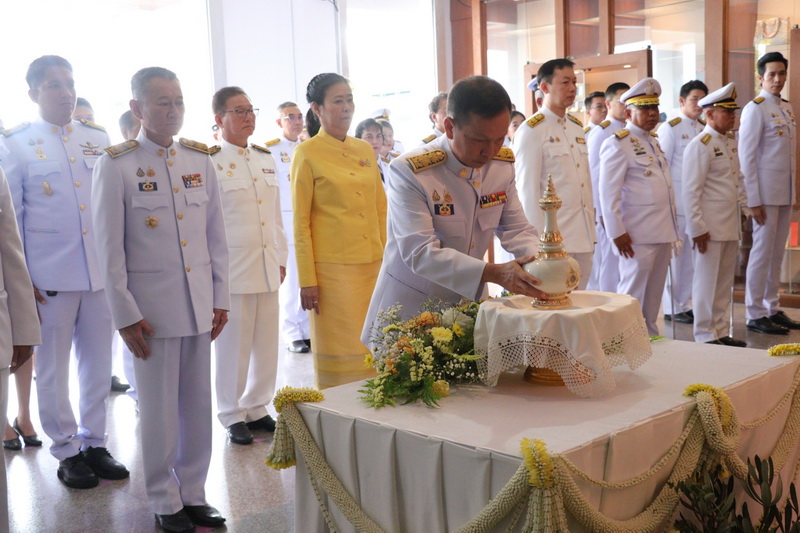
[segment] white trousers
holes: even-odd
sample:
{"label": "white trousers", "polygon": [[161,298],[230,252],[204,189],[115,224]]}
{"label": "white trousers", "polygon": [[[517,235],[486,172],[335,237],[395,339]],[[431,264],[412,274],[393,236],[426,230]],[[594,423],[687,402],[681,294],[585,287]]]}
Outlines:
{"label": "white trousers", "polygon": [[598,221],[596,224],[596,235],[597,241],[595,249],[592,269],[588,284],[586,288],[590,290],[597,290],[607,292],[617,292],[619,283],[619,258],[614,252],[615,245],[608,237],[603,226]]}
{"label": "white trousers", "polygon": [[187,505],[202,505],[206,503],[205,486],[212,450],[212,417],[210,371],[210,332],[199,335],[173,338],[146,338],[152,354],[145,360],[135,358],[134,367],[139,393],[140,428],[145,488],[153,510],[157,514],[174,514]]}
{"label": "white trousers", "polygon": [[576,253],[570,254],[579,264],[581,271],[581,278],[577,290],[585,290],[592,274],[594,253],[592,252],[586,252],[584,253]]}
{"label": "white trousers", "polygon": [[[105,447],[105,436],[107,400],[110,392],[111,354],[113,331],[110,312],[104,290],[94,291],[65,291],[53,296],[43,295],[47,304],[37,304],[41,320],[42,344],[37,350],[35,360],[36,382],[40,421],[45,434],[53,441],[49,451],[60,461],[73,456],[89,447]],[[74,342],[80,396],[77,422],[69,397],[70,352]]]}
{"label": "white trousers", "polygon": [[253,294],[231,294],[231,308],[228,322],[216,342],[216,387],[218,418],[225,428],[235,423],[255,421],[267,415],[266,407],[273,399],[277,374],[279,341],[278,334],[279,297],[276,291]]}
{"label": "white trousers", "polygon": [[310,339],[310,334],[308,312],[302,309],[299,295],[300,291],[294,245],[291,241],[288,246],[288,255],[285,278],[279,290],[280,298],[280,316],[281,332],[285,344],[290,345],[292,341]]}
{"label": "white trousers", "polygon": [[694,241],[685,233],[686,223],[685,216],[677,215],[679,237],[683,240],[683,252],[677,257],[672,258],[670,262],[671,270],[671,278],[667,276],[663,297],[663,307],[666,314],[677,314],[691,310],[693,305],[690,301],[693,291],[693,276],[694,272],[692,246]]}
{"label": "white trousers", "polygon": [[619,267],[620,279],[618,293],[627,294],[638,299],[642,309],[649,335],[658,335],[659,331],[656,323],[661,305],[661,300],[671,253],[671,243],[661,243],[657,244],[633,244],[634,258],[619,257]]}
{"label": "white trousers", "polygon": [[694,321],[694,337],[696,342],[710,342],[729,335],[729,314],[731,290],[733,284],[738,245],[738,241],[708,241],[706,253],[702,254],[697,250],[683,250],[692,254],[694,265],[694,277],[692,285],[692,294]]}
{"label": "white trousers", "polygon": [[112,372],[117,373],[116,366],[114,360],[119,361],[121,358],[122,364],[122,372],[130,387],[125,393],[135,401],[138,400],[135,384],[135,377],[133,369],[133,359],[134,357],[123,341],[118,332],[113,335],[112,348]]}
{"label": "white trousers", "polygon": [[779,288],[781,264],[789,231],[792,206],[762,206],[766,214],[766,220],[764,226],[753,222],[753,243],[749,257],[746,274],[746,316],[747,320],[753,320],[766,316],[771,316],[780,310],[778,292]]}
{"label": "white trousers", "polygon": [[[7,475],[4,455],[0,455],[0,533],[7,533],[9,530],[8,493]],[[10,371],[10,367],[0,368],[0,412],[7,413],[8,403],[8,386]]]}

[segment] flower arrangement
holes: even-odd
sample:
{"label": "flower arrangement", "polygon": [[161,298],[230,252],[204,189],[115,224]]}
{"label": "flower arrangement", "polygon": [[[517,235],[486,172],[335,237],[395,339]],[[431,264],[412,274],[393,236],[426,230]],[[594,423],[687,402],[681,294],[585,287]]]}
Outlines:
{"label": "flower arrangement", "polygon": [[398,400],[407,403],[422,401],[429,406],[438,406],[439,400],[449,394],[451,384],[481,382],[476,362],[481,356],[475,354],[473,334],[479,303],[464,300],[456,306],[444,307],[441,302],[427,302],[421,313],[407,320],[401,320],[402,305],[394,305],[378,314],[377,323],[387,325],[374,329],[371,340],[374,346],[373,353],[367,354],[365,363],[377,370],[378,376],[367,381],[364,389],[358,390],[364,395],[360,398],[371,406],[377,408],[396,404]]}
{"label": "flower arrangement", "polygon": [[790,343],[788,344],[781,344],[772,346],[768,350],[768,354],[771,356],[799,355],[800,355],[800,344],[796,343]]}

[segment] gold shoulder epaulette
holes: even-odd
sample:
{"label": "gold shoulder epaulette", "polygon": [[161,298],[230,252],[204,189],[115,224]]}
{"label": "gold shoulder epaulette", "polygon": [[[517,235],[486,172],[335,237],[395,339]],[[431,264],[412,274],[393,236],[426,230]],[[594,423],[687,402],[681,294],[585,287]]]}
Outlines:
{"label": "gold shoulder epaulette", "polygon": [[179,143],[185,147],[200,152],[207,154],[210,153],[207,145],[206,144],[184,138],[180,138]]}
{"label": "gold shoulder epaulette", "polygon": [[493,157],[494,160],[498,160],[510,162],[515,162],[515,157],[513,152],[510,148],[506,147],[502,147],[498,153]]}
{"label": "gold shoulder epaulette", "polygon": [[611,123],[610,120],[605,120],[599,124],[600,127],[604,129],[608,127]]}
{"label": "gold shoulder epaulette", "polygon": [[0,129],[0,134],[6,137],[9,137],[28,128],[32,124],[29,122],[24,122],[8,130],[4,129]]}
{"label": "gold shoulder epaulette", "polygon": [[276,138],[266,142],[265,145],[268,147],[272,146],[276,144],[280,143],[280,138]]}
{"label": "gold shoulder epaulette", "polygon": [[582,128],[584,126],[583,125],[582,121],[568,113],[567,114],[567,118]]}
{"label": "gold shoulder epaulette", "polygon": [[447,155],[445,151],[438,149],[434,150],[410,157],[407,159],[414,173],[418,173],[424,170],[430,169],[443,163],[447,160]]}
{"label": "gold shoulder epaulette", "polygon": [[112,146],[105,148],[104,151],[108,153],[112,159],[123,155],[133,151],[141,145],[135,140],[129,140],[122,143]]}
{"label": "gold shoulder epaulette", "polygon": [[588,126],[584,127],[584,132],[585,134],[589,132],[591,128],[589,127],[591,126]]}
{"label": "gold shoulder epaulette", "polygon": [[255,143],[250,143],[251,148],[264,153],[271,154],[270,150],[269,150],[265,147],[262,146]]}
{"label": "gold shoulder epaulette", "polygon": [[707,124],[705,120],[702,118],[697,118],[698,122],[704,126]]}
{"label": "gold shoulder epaulette", "polygon": [[544,115],[540,113],[537,113],[527,120],[526,123],[532,128],[536,126],[541,123],[544,119]]}
{"label": "gold shoulder epaulette", "polygon": [[422,139],[422,142],[426,144],[436,139],[436,135],[434,134],[430,134],[430,135]]}
{"label": "gold shoulder epaulette", "polygon": [[734,133],[732,132],[727,132],[726,136],[731,139],[735,139],[736,138]]}
{"label": "gold shoulder epaulette", "polygon": [[629,130],[624,128],[617,131],[616,131],[614,135],[619,139],[622,139],[626,137],[630,134]]}
{"label": "gold shoulder epaulette", "polygon": [[209,155],[213,155],[221,151],[221,146],[217,145],[215,145],[209,148]]}
{"label": "gold shoulder epaulette", "polygon": [[668,122],[670,126],[674,127],[680,123],[681,123],[682,119],[681,117],[676,117]]}
{"label": "gold shoulder epaulette", "polygon": [[658,136],[658,134],[656,132],[652,131],[650,131],[650,136],[655,137],[653,138],[657,138]]}
{"label": "gold shoulder epaulette", "polygon": [[389,152],[389,154],[392,158],[396,158],[400,156],[401,155],[400,152]]}
{"label": "gold shoulder epaulette", "polygon": [[105,132],[106,130],[104,127],[90,121],[84,119],[80,119],[79,122],[85,126]]}
{"label": "gold shoulder epaulette", "polygon": [[712,137],[711,134],[706,133],[708,134],[703,135],[699,142],[701,142],[705,145],[707,145],[709,141],[710,141]]}
{"label": "gold shoulder epaulette", "polygon": [[759,96],[754,99],[753,100],[754,103],[758,104],[762,103],[765,99],[763,96]]}

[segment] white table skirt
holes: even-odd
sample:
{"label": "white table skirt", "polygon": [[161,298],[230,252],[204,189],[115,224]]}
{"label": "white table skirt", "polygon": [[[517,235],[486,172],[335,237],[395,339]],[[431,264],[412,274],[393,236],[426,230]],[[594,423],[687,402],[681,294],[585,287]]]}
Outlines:
{"label": "white table skirt", "polygon": [[[521,464],[519,444],[523,437],[543,439],[550,453],[562,453],[589,475],[612,482],[640,475],[656,463],[681,433],[694,400],[682,396],[686,386],[698,382],[725,388],[743,422],[752,421],[771,409],[790,386],[800,359],[768,357],[765,351],[664,340],[653,345],[653,357],[635,372],[621,367],[613,370],[618,388],[601,399],[582,399],[561,388],[534,386],[523,382],[519,373],[502,375],[496,388],[473,386],[456,388],[438,410],[418,404],[375,410],[359,401],[360,382],[325,390],[325,402],[297,405],[312,434],[334,471],[365,511],[389,533],[447,533],[468,522],[505,484]],[[583,490],[589,501],[609,517],[627,519],[641,511],[659,489],[671,469],[669,464],[660,478],[624,491]],[[296,470],[295,531],[304,533],[327,532],[301,456]],[[739,456],[770,455],[789,411],[785,407],[773,420],[754,431],[744,430]],[[355,532],[351,526],[333,504],[329,504],[339,532]],[[792,480],[797,451],[782,472],[785,486]],[[572,522],[571,532],[584,531]]]}

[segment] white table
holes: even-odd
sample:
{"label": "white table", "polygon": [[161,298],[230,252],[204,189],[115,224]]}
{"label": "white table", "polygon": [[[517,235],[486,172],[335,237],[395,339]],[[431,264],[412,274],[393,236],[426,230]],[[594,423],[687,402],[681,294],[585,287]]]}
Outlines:
{"label": "white table", "polygon": [[[765,351],[666,340],[653,343],[653,357],[635,372],[622,368],[613,369],[617,389],[600,399],[581,399],[564,388],[534,386],[522,381],[521,374],[503,374],[496,388],[472,386],[456,388],[438,410],[418,404],[373,410],[359,400],[360,382],[325,390],[325,402],[298,405],[312,434],[335,472],[363,509],[389,533],[451,532],[477,514],[511,477],[521,463],[519,445],[523,437],[543,439],[550,453],[563,453],[584,472],[611,482],[633,477],[647,470],[665,453],[683,429],[694,400],[682,396],[686,386],[698,382],[725,388],[744,423],[754,420],[774,406],[789,387],[800,362],[800,358],[767,356]],[[627,491],[584,491],[590,501],[606,515],[618,519],[627,519],[641,511],[664,482],[663,478]],[[296,531],[306,533],[327,531],[308,480],[302,457],[298,457],[295,507]],[[781,430],[789,409],[785,409],[758,430],[744,432],[739,456],[769,455]],[[355,531],[332,504],[332,514],[340,532]],[[791,457],[782,475],[786,485],[790,482],[797,457]]]}

